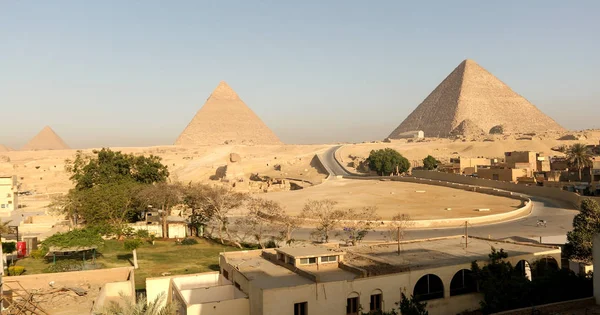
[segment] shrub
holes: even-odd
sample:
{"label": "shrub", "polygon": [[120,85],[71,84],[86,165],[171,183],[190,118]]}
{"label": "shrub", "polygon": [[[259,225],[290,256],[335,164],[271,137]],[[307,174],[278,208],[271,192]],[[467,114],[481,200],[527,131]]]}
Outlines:
{"label": "shrub", "polygon": [[136,239],[138,238],[134,239],[126,239],[124,242],[124,248],[129,251],[134,250],[140,247],[143,243],[144,242],[140,239]]}
{"label": "shrub", "polygon": [[47,251],[45,251],[42,249],[35,249],[37,250],[32,250],[30,253],[30,257],[34,259],[39,259],[44,258],[44,257],[47,253]]}
{"label": "shrub", "polygon": [[137,230],[135,234],[138,238],[142,238],[144,239],[149,238],[149,234],[148,230]]}
{"label": "shrub", "polygon": [[437,168],[440,163],[440,161],[439,161],[432,156],[430,155],[427,156],[427,157],[423,159],[423,167],[428,170],[433,170]]}
{"label": "shrub", "polygon": [[181,245],[193,245],[198,244],[198,241],[196,239],[192,238],[185,238],[185,239],[181,241]]}
{"label": "shrub", "polygon": [[65,259],[63,260],[57,260],[55,264],[52,264],[43,270],[46,273],[67,272],[74,271],[79,271],[83,270],[83,265],[82,261],[69,259]]}
{"label": "shrub", "polygon": [[11,276],[17,276],[22,275],[25,271],[25,267],[23,266],[11,266],[9,267],[8,268],[8,275]]}
{"label": "shrub", "polygon": [[2,251],[4,254],[8,254],[12,253],[16,251],[16,243],[14,242],[2,242]]}

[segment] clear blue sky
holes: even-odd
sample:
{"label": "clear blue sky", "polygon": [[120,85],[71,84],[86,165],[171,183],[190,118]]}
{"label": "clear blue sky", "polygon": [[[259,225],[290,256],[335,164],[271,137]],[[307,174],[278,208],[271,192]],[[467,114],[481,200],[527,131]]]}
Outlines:
{"label": "clear blue sky", "polygon": [[248,1],[0,1],[0,131],[0,143],[18,148],[46,125],[52,126],[67,143],[76,148],[104,146],[138,146],[172,144],[221,79],[227,81],[243,99],[285,143],[315,143],[383,139],[465,58],[475,60],[564,126],[576,129],[600,127],[600,36],[600,1],[318,1]]}

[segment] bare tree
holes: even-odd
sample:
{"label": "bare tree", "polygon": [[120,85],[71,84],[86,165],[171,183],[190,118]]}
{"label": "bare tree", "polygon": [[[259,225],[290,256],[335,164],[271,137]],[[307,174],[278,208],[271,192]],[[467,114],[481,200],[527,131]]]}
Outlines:
{"label": "bare tree", "polygon": [[377,207],[364,207],[362,210],[350,209],[344,212],[344,220],[342,233],[346,235],[346,243],[352,244],[353,246],[360,242],[370,231],[374,230],[375,226],[379,223],[380,218],[377,214]]}
{"label": "bare tree", "polygon": [[222,233],[224,232],[230,241],[240,248],[242,248],[241,244],[232,238],[229,228],[231,211],[238,208],[243,205],[244,201],[248,198],[246,194],[234,191],[229,188],[218,186],[216,187],[208,187],[204,193],[201,201],[202,203],[202,210],[208,217],[212,217],[217,226],[220,240],[222,244],[226,244],[224,242]]}
{"label": "bare tree", "polygon": [[173,207],[181,203],[183,199],[183,186],[179,183],[158,183],[145,187],[139,194],[140,200],[147,206],[152,206],[152,208],[160,210],[159,212],[161,217],[163,238],[168,238],[168,217]]}
{"label": "bare tree", "polygon": [[283,208],[280,214],[273,217],[273,220],[276,226],[276,228],[279,234],[277,238],[279,241],[283,241],[288,246],[294,241],[292,236],[294,231],[297,230],[304,221],[303,217],[287,214]]}
{"label": "bare tree", "polygon": [[[406,232],[410,227],[414,226],[414,223],[410,216],[411,215],[398,213],[392,217],[391,221],[387,226],[387,230],[383,233],[385,238],[391,241],[396,241],[404,239]],[[400,236],[400,239],[397,237]]]}
{"label": "bare tree", "polygon": [[253,229],[253,236],[257,243],[264,249],[265,247],[265,236],[272,235],[276,232],[275,220],[283,211],[283,210],[280,204],[276,202],[259,198],[251,198],[247,205],[249,218],[251,218],[251,225]]}
{"label": "bare tree", "polygon": [[329,242],[330,233],[334,231],[339,225],[345,214],[344,212],[335,208],[338,202],[328,199],[322,200],[309,200],[305,205],[301,216],[306,219],[307,218],[315,220],[316,228],[310,235],[316,238]]}
{"label": "bare tree", "polygon": [[204,209],[205,204],[204,200],[206,192],[210,189],[210,186],[198,183],[190,183],[183,188],[183,202],[192,213],[188,212],[189,216],[191,233],[196,236],[200,236],[198,231],[200,227],[208,225],[212,218],[212,214]]}

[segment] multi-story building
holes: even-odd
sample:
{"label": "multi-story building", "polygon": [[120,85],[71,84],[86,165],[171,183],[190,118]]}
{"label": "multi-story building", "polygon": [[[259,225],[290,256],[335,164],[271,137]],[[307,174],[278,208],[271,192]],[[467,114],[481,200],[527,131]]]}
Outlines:
{"label": "multi-story building", "polygon": [[0,176],[0,215],[8,215],[14,210],[18,208],[18,197],[17,176]]}
{"label": "multi-story building", "polygon": [[220,272],[184,276],[149,278],[146,282],[148,300],[152,300],[162,292],[168,296],[167,301],[178,301],[180,314],[293,315],[342,314],[352,315],[377,310],[389,311],[396,309],[403,293],[407,296],[413,295],[426,302],[430,314],[457,314],[467,310],[479,309],[482,298],[471,272],[471,262],[477,261],[481,266],[487,264],[492,246],[508,253],[508,260],[531,279],[530,265],[537,261],[558,269],[561,253],[559,247],[457,236],[436,239],[407,241],[396,243],[338,248],[310,246],[221,253],[219,266]]}

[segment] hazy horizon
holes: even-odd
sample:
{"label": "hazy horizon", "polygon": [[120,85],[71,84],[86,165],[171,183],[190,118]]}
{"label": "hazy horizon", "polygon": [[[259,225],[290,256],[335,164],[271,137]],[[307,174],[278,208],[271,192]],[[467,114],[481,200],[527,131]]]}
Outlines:
{"label": "hazy horizon", "polygon": [[113,0],[96,3],[59,1],[45,3],[5,2],[0,7],[0,106],[4,119],[0,127],[0,144],[18,149],[48,124],[73,148],[171,145],[222,79],[226,81],[252,110],[287,144],[358,142],[383,139],[406,118],[463,59],[474,60],[567,129],[600,128],[600,91],[597,87],[597,74],[600,69],[600,42],[594,39],[600,32],[600,22],[596,18],[600,3],[593,1],[570,3],[555,1],[485,3],[470,1],[455,3],[404,3],[396,1],[381,1],[374,4],[358,1],[310,1],[287,3],[279,1],[221,1],[213,3],[194,1],[171,3],[148,1],[138,4]]}

